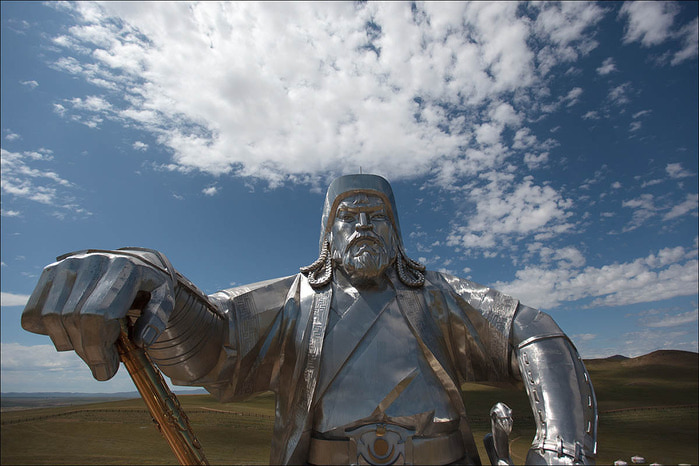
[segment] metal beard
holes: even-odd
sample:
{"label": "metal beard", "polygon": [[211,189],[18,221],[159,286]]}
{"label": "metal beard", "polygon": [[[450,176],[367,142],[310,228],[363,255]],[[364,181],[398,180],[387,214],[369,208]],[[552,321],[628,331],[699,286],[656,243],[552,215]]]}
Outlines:
{"label": "metal beard", "polygon": [[[320,288],[328,284],[332,279],[333,272],[332,261],[329,241],[324,241],[319,258],[310,265],[300,268],[301,273],[307,276],[310,285],[314,288]],[[395,261],[396,269],[400,281],[407,286],[412,287],[419,287],[423,286],[425,279],[424,274],[425,266],[409,258],[403,249],[402,245],[398,245],[398,253]]]}

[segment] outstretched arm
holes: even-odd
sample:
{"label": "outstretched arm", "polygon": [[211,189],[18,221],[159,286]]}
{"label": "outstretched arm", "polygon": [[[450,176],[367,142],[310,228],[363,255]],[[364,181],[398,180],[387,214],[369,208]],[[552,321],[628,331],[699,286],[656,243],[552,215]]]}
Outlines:
{"label": "outstretched arm", "polygon": [[537,432],[526,460],[526,464],[593,464],[596,451],[597,409],[595,395],[589,376],[577,351],[568,338],[549,315],[520,304],[513,322],[511,342],[514,348],[513,371],[524,383],[537,425]]}
{"label": "outstretched arm", "polygon": [[125,248],[116,250],[86,250],[64,255],[45,268],[22,316],[22,327],[31,332],[50,336],[58,351],[74,350],[87,364],[97,380],[109,380],[120,366],[115,344],[121,330],[120,321],[128,316],[136,319],[133,335],[134,342],[145,349],[162,372],[176,384],[203,386],[220,398],[230,399],[269,389],[280,348],[279,331],[282,327],[282,310],[294,276],[244,286],[207,296],[173,268],[165,256],[157,251],[140,248]]}
{"label": "outstretched arm", "polygon": [[121,330],[120,321],[128,315],[140,314],[134,326],[135,343],[151,351],[153,358],[168,376],[191,381],[211,370],[225,341],[227,326],[225,317],[215,304],[175,270],[164,255],[156,251],[139,248],[125,248],[117,250],[85,250],[59,257],[56,262],[46,267],[22,315],[22,327],[31,332],[49,335],[59,351],[74,350],[88,365],[97,380],[109,380],[117,371],[119,364],[115,343]]}

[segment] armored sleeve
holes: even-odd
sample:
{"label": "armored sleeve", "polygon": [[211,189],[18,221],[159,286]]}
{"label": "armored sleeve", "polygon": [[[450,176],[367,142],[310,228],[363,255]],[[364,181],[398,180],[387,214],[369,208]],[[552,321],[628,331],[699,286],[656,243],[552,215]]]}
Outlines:
{"label": "armored sleeve", "polygon": [[205,297],[187,287],[178,288],[175,309],[164,333],[149,349],[149,355],[175,384],[203,386],[216,397],[224,401],[242,398],[252,393],[269,390],[275,364],[279,354],[280,340],[279,330],[282,326],[282,310],[294,276],[267,281],[221,291]]}
{"label": "armored sleeve", "polygon": [[537,426],[537,432],[531,448],[544,456],[567,457],[577,462],[586,464],[593,461],[596,454],[597,409],[595,395],[589,375],[574,345],[548,314],[520,304],[512,326],[512,340],[517,366],[528,395]]}

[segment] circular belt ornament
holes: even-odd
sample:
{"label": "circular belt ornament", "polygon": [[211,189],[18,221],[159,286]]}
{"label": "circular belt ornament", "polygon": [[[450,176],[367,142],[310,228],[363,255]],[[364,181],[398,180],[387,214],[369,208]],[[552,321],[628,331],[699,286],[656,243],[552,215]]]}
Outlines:
{"label": "circular belt ornament", "polygon": [[398,426],[382,424],[374,424],[360,427],[351,433],[351,437],[355,439],[357,446],[358,461],[360,456],[368,463],[372,465],[379,465],[402,464],[406,462],[405,453],[405,443],[407,439],[411,437],[414,432]]}

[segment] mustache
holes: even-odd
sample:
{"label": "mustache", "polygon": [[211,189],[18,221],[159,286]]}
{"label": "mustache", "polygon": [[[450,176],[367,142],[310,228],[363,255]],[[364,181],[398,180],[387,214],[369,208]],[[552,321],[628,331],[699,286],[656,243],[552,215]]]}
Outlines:
{"label": "mustache", "polygon": [[380,237],[372,233],[362,232],[354,232],[350,238],[344,252],[346,253],[352,248],[358,245],[366,244],[370,245],[374,245],[379,247],[384,248],[384,245]]}

